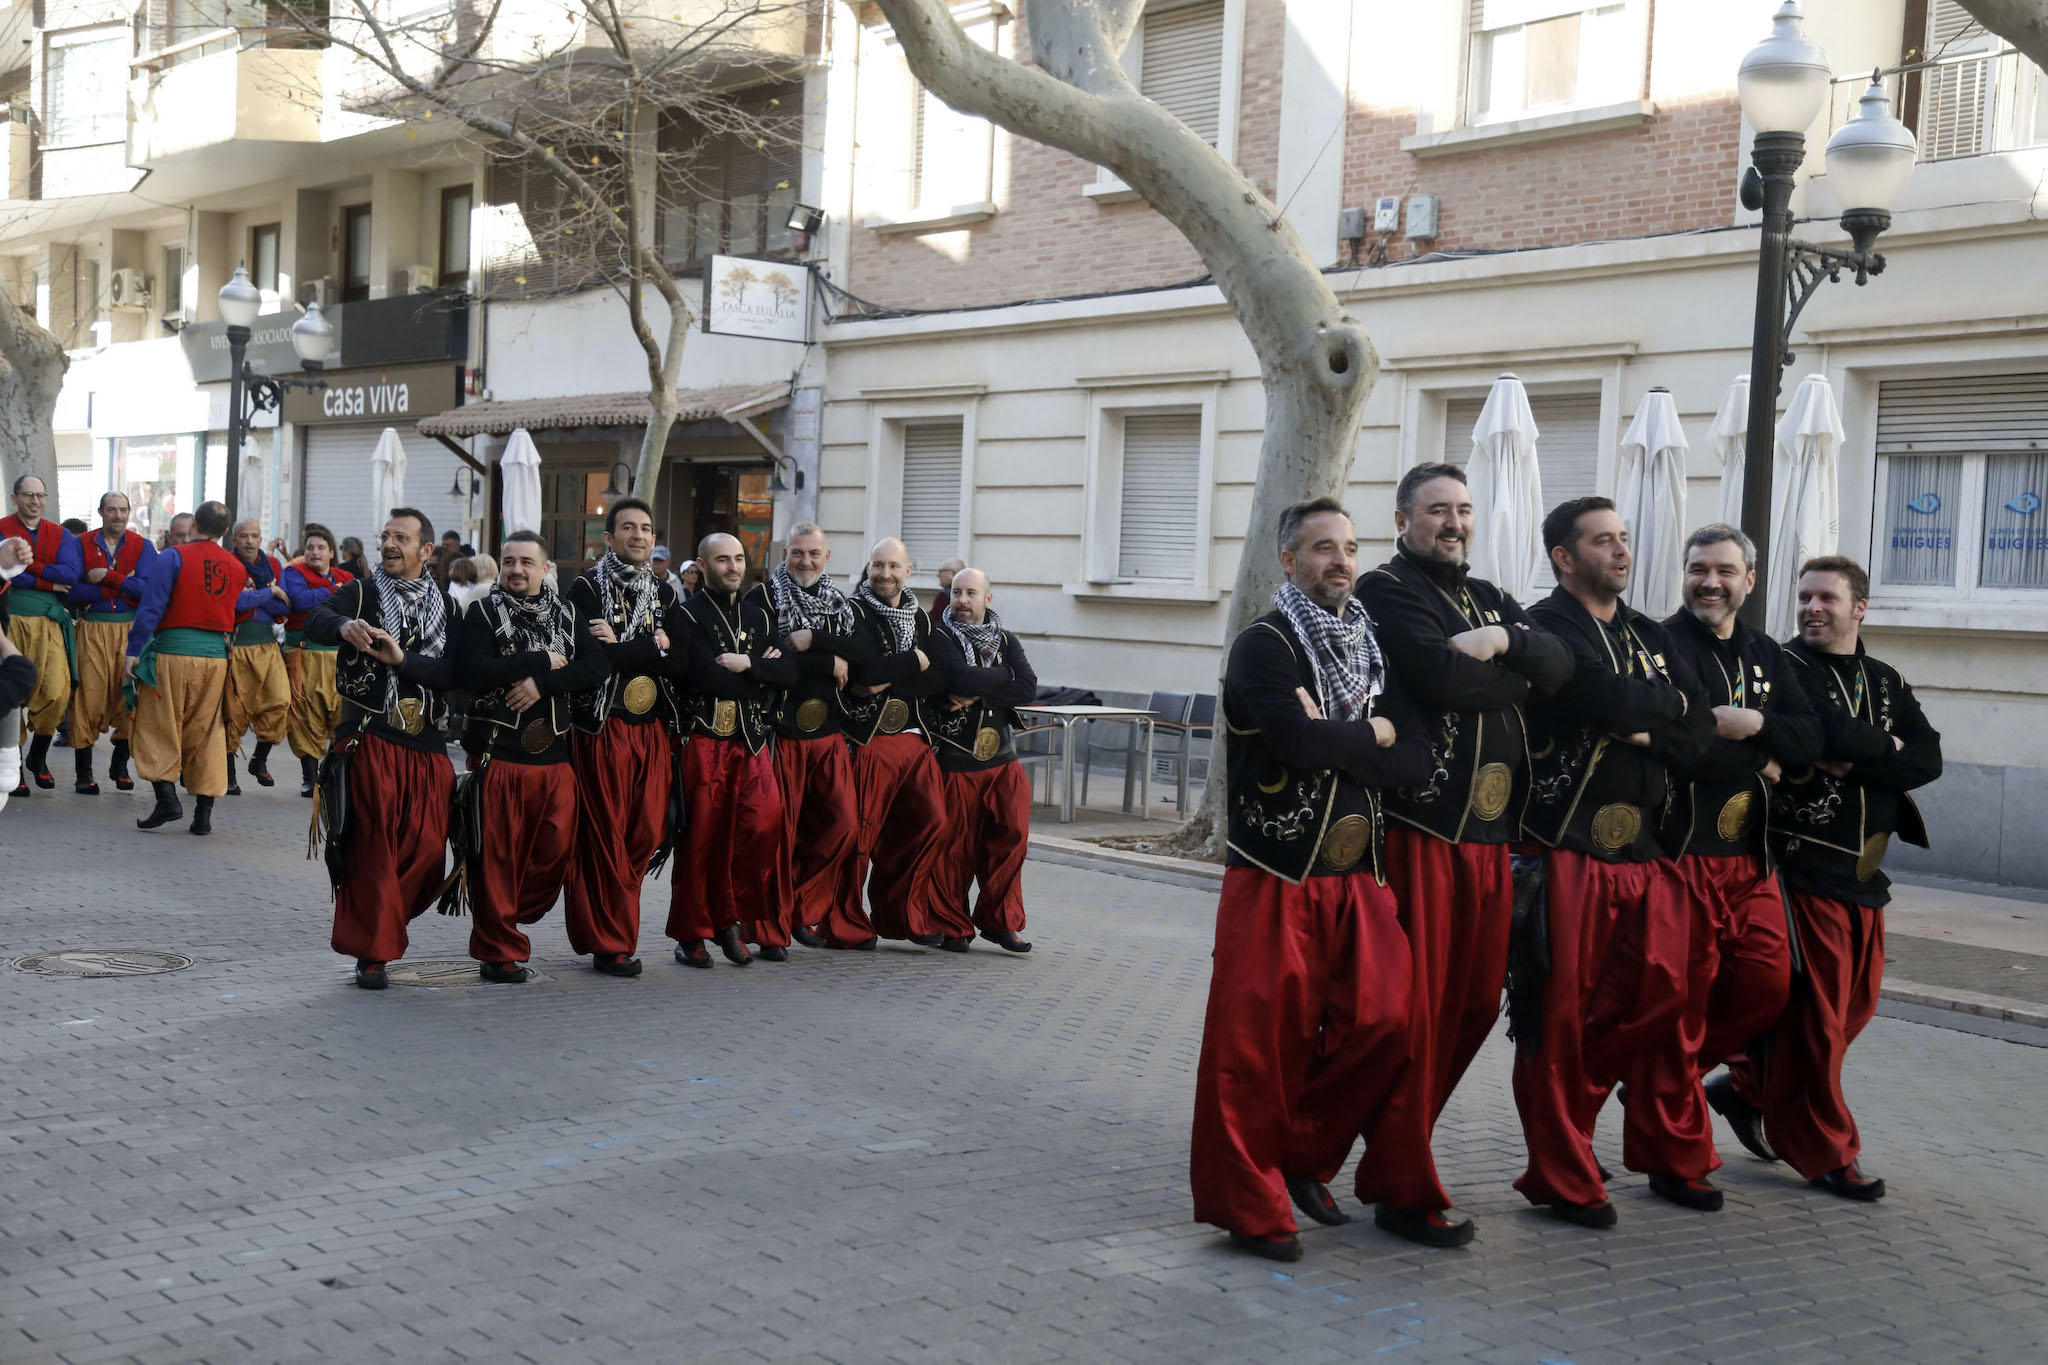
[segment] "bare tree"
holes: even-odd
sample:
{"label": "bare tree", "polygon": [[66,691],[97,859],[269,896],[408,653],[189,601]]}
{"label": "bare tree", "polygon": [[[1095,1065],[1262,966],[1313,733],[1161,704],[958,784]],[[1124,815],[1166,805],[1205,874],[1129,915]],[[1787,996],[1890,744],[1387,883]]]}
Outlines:
{"label": "bare tree", "polygon": [[[1265,431],[1249,522],[1228,611],[1227,637],[1233,638],[1264,610],[1280,578],[1272,536],[1281,509],[1300,499],[1341,495],[1348,480],[1362,411],[1378,374],[1379,359],[1363,327],[1345,311],[1283,213],[1225,158],[1159,105],[1140,96],[1119,60],[1142,14],[1145,0],[1024,0],[1033,66],[1026,66],[979,47],[953,20],[944,0],[876,0],[897,35],[912,73],[948,106],[1109,168],[1189,239],[1205,263],[1258,356],[1265,396]],[[1180,847],[1214,852],[1222,844],[1222,751],[1216,745],[1201,811],[1175,839]]]}
{"label": "bare tree", "polygon": [[2048,0],[1961,0],[1962,6],[1990,31],[2004,38],[2037,66],[2048,71]]}
{"label": "bare tree", "polygon": [[457,125],[521,186],[515,223],[486,220],[502,267],[505,230],[516,232],[511,258],[527,267],[488,270],[481,288],[524,298],[606,285],[620,293],[643,358],[652,415],[643,437],[633,491],[654,497],[678,407],[677,386],[689,331],[697,319],[682,276],[686,258],[725,249],[721,235],[686,254],[658,237],[664,219],[697,226],[707,205],[722,214],[735,205],[704,153],[722,137],[765,153],[801,138],[801,102],[749,98],[749,86],[800,69],[813,43],[815,0],[682,0],[657,6],[625,0],[587,0],[557,8],[508,7],[503,0],[458,0],[452,8],[393,18],[389,0],[331,0],[330,6],[273,10],[273,21],[360,58],[362,82],[342,96],[347,108],[424,127],[440,116]]}
{"label": "bare tree", "polygon": [[[9,488],[19,475],[35,474],[55,496],[58,489],[56,454],[53,426],[55,410],[69,360],[61,341],[0,289],[0,474]],[[62,509],[53,502],[53,515]]]}

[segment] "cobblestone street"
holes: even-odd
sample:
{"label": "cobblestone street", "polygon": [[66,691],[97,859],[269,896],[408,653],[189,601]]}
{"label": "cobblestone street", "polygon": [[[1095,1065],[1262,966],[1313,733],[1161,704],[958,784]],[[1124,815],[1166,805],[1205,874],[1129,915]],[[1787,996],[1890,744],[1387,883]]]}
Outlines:
{"label": "cobblestone street", "polygon": [[[416,920],[412,961],[463,963],[446,988],[357,992],[327,945],[329,898],[316,864],[303,861],[307,801],[256,787],[221,804],[214,838],[134,831],[145,797],[39,792],[0,815],[5,958],[62,950],[163,950],[195,960],[178,973],[79,980],[0,971],[7,1090],[0,1256],[0,1361],[859,1361],[1358,1360],[1383,1351],[1420,1361],[2036,1359],[2048,1331],[2048,1034],[2006,1039],[1881,1017],[1851,1056],[1850,1091],[1888,1201],[1867,1207],[1824,1196],[1722,1139],[1727,1211],[1701,1216],[1652,1199],[1636,1176],[1616,1180],[1620,1229],[1593,1234],[1528,1210],[1508,1185],[1522,1165],[1502,1040],[1491,1044],[1447,1115],[1439,1160],[1480,1235],[1469,1252],[1427,1253],[1357,1223],[1307,1232],[1308,1258],[1284,1272],[1234,1253],[1188,1217],[1187,1130],[1207,973],[1214,891],[1039,860],[1026,877],[1034,954],[796,951],[790,964],[695,972],[672,965],[660,932],[666,894],[650,895],[640,980],[599,978],[567,951],[558,910],[535,929],[537,982],[480,987],[463,958],[467,921]],[[1619,1126],[1608,1120],[1600,1150],[1619,1171]]]}

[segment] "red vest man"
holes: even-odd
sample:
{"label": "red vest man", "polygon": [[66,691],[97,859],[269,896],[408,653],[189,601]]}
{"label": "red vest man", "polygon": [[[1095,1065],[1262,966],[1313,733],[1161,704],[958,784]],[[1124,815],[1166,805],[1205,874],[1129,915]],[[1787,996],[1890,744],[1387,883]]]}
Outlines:
{"label": "red vest man", "polygon": [[249,773],[264,787],[275,785],[266,765],[271,748],[286,738],[290,716],[290,686],[274,628],[290,611],[289,597],[282,583],[282,564],[262,549],[260,523],[250,518],[234,526],[234,557],[244,566],[250,587],[265,591],[254,608],[237,613],[235,636],[230,649],[224,712],[224,738],[227,750],[228,794],[240,795],[234,761],[245,733],[253,729],[258,741],[249,761]]}
{"label": "red vest man", "polygon": [[325,752],[338,720],[340,703],[336,685],[337,646],[319,644],[306,638],[305,627],[309,613],[327,601],[336,589],[355,580],[349,571],[334,566],[335,544],[329,529],[316,523],[305,527],[301,556],[286,566],[281,577],[291,610],[285,619],[284,655],[292,698],[287,737],[293,753],[301,760],[301,797],[313,797],[318,760]]}
{"label": "red vest man", "polygon": [[79,684],[73,695],[70,732],[75,764],[75,790],[81,794],[98,794],[99,788],[93,776],[93,747],[100,734],[111,728],[114,738],[109,773],[119,791],[133,790],[129,761],[132,715],[123,695],[124,658],[128,637],[158,552],[146,536],[129,530],[130,502],[125,494],[109,491],[100,500],[101,529],[81,537],[83,578],[68,592],[71,606],[84,609],[77,626]]}
{"label": "red vest man", "polygon": [[0,540],[17,537],[27,541],[33,550],[27,570],[14,579],[6,596],[9,637],[38,670],[37,688],[23,707],[24,735],[34,736],[15,797],[27,797],[29,775],[46,791],[56,785],[47,768],[47,752],[70,699],[75,670],[73,626],[64,598],[82,575],[82,557],[78,538],[44,516],[48,496],[43,481],[33,475],[21,475],[10,490],[15,512],[0,520]]}

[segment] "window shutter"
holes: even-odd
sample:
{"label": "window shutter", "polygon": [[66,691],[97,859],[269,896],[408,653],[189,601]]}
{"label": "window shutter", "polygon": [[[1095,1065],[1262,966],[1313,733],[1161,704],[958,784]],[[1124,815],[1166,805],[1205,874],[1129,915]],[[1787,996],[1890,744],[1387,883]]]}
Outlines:
{"label": "window shutter", "polygon": [[1912,455],[1932,453],[2028,453],[2040,450],[2048,440],[2048,372],[2011,375],[1924,377],[1880,382],[1876,450],[1879,455]]}
{"label": "window shutter", "polygon": [[1200,460],[1201,418],[1200,412],[1134,414],[1124,418],[1117,577],[1126,580],[1195,581]]}
{"label": "window shutter", "polygon": [[[1542,494],[1546,507],[1554,507],[1565,500],[1597,493],[1600,402],[1598,395],[1530,395],[1531,410],[1538,430],[1537,455]],[[1445,461],[1465,467],[1471,463],[1472,435],[1483,406],[1483,399],[1455,399],[1446,405]]]}
{"label": "window shutter", "polygon": [[[1923,159],[1932,160],[1972,156],[1986,150],[1985,138],[1992,66],[1985,61],[1971,61],[1929,68],[1924,74],[1920,139]],[[1944,51],[1950,56],[2003,43],[1987,33],[1957,0],[1936,0],[1929,10],[1928,56]]]}
{"label": "window shutter", "polygon": [[47,47],[46,102],[48,143],[53,146],[83,146],[119,140],[126,132],[126,66],[129,54],[129,40],[125,29],[98,29],[51,38]]}
{"label": "window shutter", "polygon": [[903,463],[900,532],[916,568],[928,572],[959,553],[961,486],[963,463],[963,423],[957,419],[943,422],[908,424],[903,429]]}
{"label": "window shutter", "polygon": [[1213,147],[1220,135],[1224,0],[1204,1],[1145,15],[1139,87],[1141,95],[1160,104]]}

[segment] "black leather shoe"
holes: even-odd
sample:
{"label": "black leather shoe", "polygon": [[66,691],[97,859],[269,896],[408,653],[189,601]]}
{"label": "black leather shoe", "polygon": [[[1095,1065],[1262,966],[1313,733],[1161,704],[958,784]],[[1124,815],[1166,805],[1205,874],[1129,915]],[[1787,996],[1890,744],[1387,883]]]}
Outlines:
{"label": "black leather shoe", "polygon": [[366,960],[358,960],[354,974],[355,983],[359,988],[367,990],[385,990],[389,985],[384,963]]}
{"label": "black leather shoe", "polygon": [[940,947],[945,951],[956,953],[966,953],[970,951],[973,940],[971,936],[956,937],[948,936],[943,938]]}
{"label": "black leather shoe", "polygon": [[149,830],[183,818],[183,811],[175,785],[167,781],[153,781],[151,785],[155,796],[155,805],[150,814],[136,821],[138,829]]}
{"label": "black leather shoe", "polygon": [[1885,1182],[1881,1179],[1864,1177],[1858,1164],[1853,1162],[1846,1166],[1832,1171],[1808,1183],[1832,1194],[1861,1202],[1870,1202],[1883,1199],[1886,1194]]}
{"label": "black leather shoe", "polygon": [[793,929],[792,934],[793,941],[799,945],[809,948],[816,949],[825,947],[825,941],[810,926],[798,925]]}
{"label": "black leather shoe", "polygon": [[1374,1223],[1377,1228],[1422,1245],[1438,1248],[1453,1248],[1465,1246],[1475,1238],[1475,1228],[1472,1219],[1449,1220],[1441,1211],[1417,1209],[1401,1210],[1379,1203],[1374,1210]]}
{"label": "black leather shoe", "polygon": [[483,962],[479,964],[479,977],[488,982],[503,984],[521,984],[530,980],[532,973],[524,964]]}
{"label": "black leather shoe", "polygon": [[124,792],[134,790],[134,781],[130,773],[129,762],[130,755],[128,742],[124,740],[115,740],[109,766],[109,773],[117,789]]}
{"label": "black leather shoe", "polygon": [[1600,1179],[1604,1185],[1612,1182],[1614,1178],[1612,1172],[1602,1164],[1596,1162],[1596,1169]]}
{"label": "black leather shoe", "polygon": [[1595,1204],[1580,1204],[1559,1200],[1550,1202],[1549,1208],[1559,1218],[1579,1226],[1595,1229],[1605,1229],[1615,1227],[1618,1221],[1618,1216],[1611,1202],[1605,1201]]}
{"label": "black leather shoe", "polygon": [[1699,1211],[1719,1211],[1724,1206],[1723,1192],[1704,1179],[1689,1179],[1653,1173],[1648,1176],[1648,1185],[1652,1192],[1677,1205]]}
{"label": "black leather shoe", "polygon": [[53,790],[56,784],[53,774],[45,766],[31,773],[36,786],[45,790]]}
{"label": "black leather shoe", "polygon": [[721,951],[729,961],[738,966],[751,965],[752,957],[740,935],[740,930],[738,924],[729,924],[718,932],[715,939]]}
{"label": "black leather shoe", "polygon": [[231,756],[227,761],[227,780],[226,795],[238,797],[243,794],[238,780],[236,760]]}
{"label": "black leather shoe", "polygon": [[773,945],[764,945],[757,950],[755,955],[764,960],[775,962],[787,962],[789,954],[786,948]]}
{"label": "black leather shoe", "polygon": [[189,829],[190,834],[203,836],[211,833],[211,816],[213,805],[213,797],[196,797],[194,814]]}
{"label": "black leather shoe", "polygon": [[946,937],[942,934],[909,935],[907,941],[917,946],[928,948],[936,948],[942,945]]}
{"label": "black leather shoe", "polygon": [[1313,1220],[1328,1226],[1338,1226],[1352,1222],[1351,1216],[1341,1209],[1325,1184],[1310,1176],[1302,1175],[1285,1175],[1283,1179],[1291,1199],[1298,1209]]}
{"label": "black leather shoe", "polygon": [[310,798],[314,795],[317,782],[318,760],[310,757],[301,757],[301,797]]}
{"label": "black leather shoe", "polygon": [[594,954],[592,962],[593,969],[602,974],[616,977],[627,978],[639,976],[643,969],[642,963],[636,958],[623,954]]}
{"label": "black leather shoe", "polygon": [[1742,1146],[1761,1161],[1774,1162],[1780,1160],[1764,1136],[1761,1110],[1742,1098],[1736,1089],[1733,1078],[1724,1073],[1708,1081],[1703,1087],[1706,1099],[1711,1108],[1726,1121]]}
{"label": "black leather shoe", "polygon": [[271,787],[275,785],[275,781],[267,766],[267,760],[272,746],[268,743],[259,742],[248,763],[248,772],[262,787]]}
{"label": "black leather shoe", "polygon": [[100,794],[101,790],[94,777],[93,768],[93,752],[90,748],[74,749],[75,771],[75,782],[74,789],[77,794],[96,795]]}
{"label": "black leather shoe", "polygon": [[29,799],[32,789],[25,773],[18,786],[10,794],[11,799],[24,800]]}
{"label": "black leather shoe", "polygon": [[1290,1234],[1279,1237],[1265,1237],[1233,1232],[1229,1234],[1232,1243],[1239,1248],[1266,1259],[1283,1262],[1294,1262],[1302,1259],[1303,1251],[1298,1236]]}
{"label": "black leather shoe", "polygon": [[714,964],[708,949],[706,940],[694,940],[687,942],[678,942],[674,950],[674,958],[679,964],[699,968],[711,968]]}
{"label": "black leather shoe", "polygon": [[1028,941],[1022,940],[1015,932],[1006,930],[993,933],[983,932],[981,936],[1008,952],[1020,954],[1029,953],[1033,945]]}
{"label": "black leather shoe", "polygon": [[867,952],[877,951],[879,944],[879,936],[872,936],[859,943],[852,945],[852,950]]}

